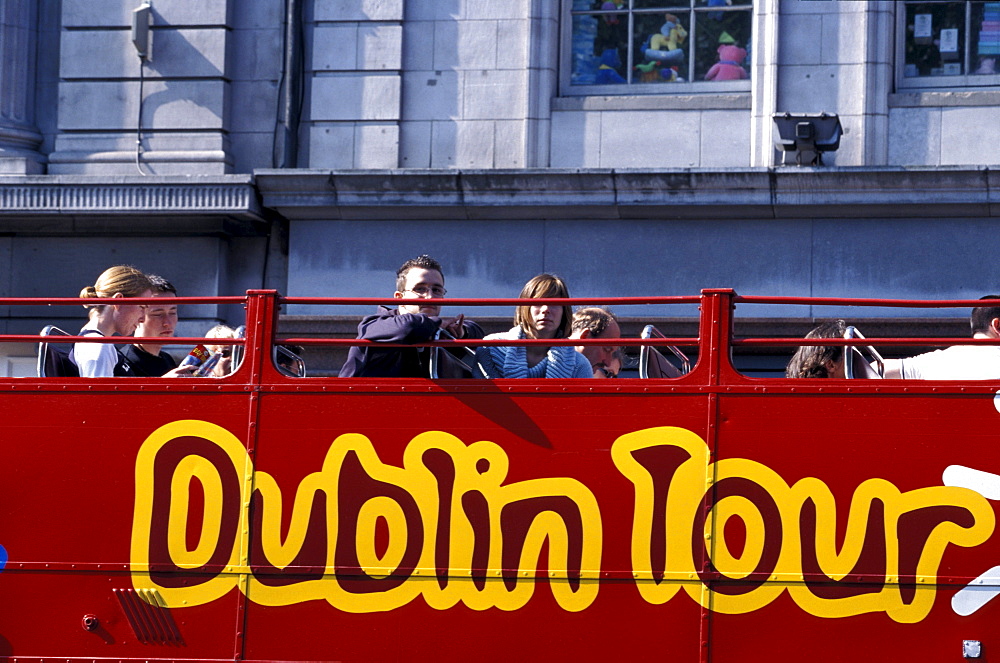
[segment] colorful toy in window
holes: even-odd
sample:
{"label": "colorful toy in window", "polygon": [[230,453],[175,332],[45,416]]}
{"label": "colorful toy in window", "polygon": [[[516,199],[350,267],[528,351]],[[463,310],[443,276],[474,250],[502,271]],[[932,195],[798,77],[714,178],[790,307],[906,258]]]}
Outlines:
{"label": "colorful toy in window", "polygon": [[641,83],[675,82],[678,80],[677,67],[661,67],[661,63],[656,61],[637,64],[634,68],[637,74],[634,80]]}
{"label": "colorful toy in window", "polygon": [[[603,2],[600,9],[603,11],[621,10],[624,4],[624,0],[609,0],[604,2]],[[617,25],[620,19],[618,15],[605,15],[603,18],[608,25]]]}
{"label": "colorful toy in window", "polygon": [[[708,0],[707,5],[711,7],[731,6],[733,0]],[[717,11],[715,12],[710,12],[709,17],[716,21],[722,21],[726,13],[721,11]]]}
{"label": "colorful toy in window", "polygon": [[625,83],[626,79],[621,76],[617,70],[622,64],[620,56],[617,49],[613,48],[609,48],[604,50],[600,58],[600,63],[596,75],[595,83],[599,85],[604,84],[610,84]]}
{"label": "colorful toy in window", "polygon": [[706,81],[723,81],[748,79],[749,75],[742,66],[747,54],[746,50],[735,45],[735,41],[728,33],[723,32],[719,39],[720,44],[717,50],[719,57],[719,61],[711,67],[704,77]]}
{"label": "colorful toy in window", "polygon": [[636,78],[640,83],[644,83],[659,82],[660,78],[658,68],[660,63],[654,61],[636,64],[633,71],[638,72]]}
{"label": "colorful toy in window", "polygon": [[642,49],[647,60],[670,64],[681,64],[684,60],[684,52],[680,47],[684,42],[688,34],[674,14],[665,14],[666,21],[661,28],[659,33],[653,35],[643,44]]}

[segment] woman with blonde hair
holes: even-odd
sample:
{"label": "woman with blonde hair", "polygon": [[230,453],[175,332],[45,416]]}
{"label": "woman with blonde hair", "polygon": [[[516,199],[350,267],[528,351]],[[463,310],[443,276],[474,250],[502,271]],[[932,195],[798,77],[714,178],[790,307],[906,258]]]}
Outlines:
{"label": "woman with blonde hair", "polygon": [[[542,346],[497,347],[479,347],[476,353],[480,368],[487,378],[593,378],[593,373],[589,360],[571,346],[546,347]],[[572,321],[572,309],[568,306],[543,305],[518,306],[515,317],[515,326],[507,332],[487,335],[484,340],[499,339],[545,339],[568,338]],[[520,293],[519,298],[526,299],[569,298],[568,289],[564,281],[557,276],[543,273],[529,280]]]}
{"label": "woman with blonde hair", "polygon": [[[107,336],[116,335],[127,336],[133,333],[143,314],[144,306],[124,303],[126,298],[151,296],[153,287],[151,281],[144,273],[132,266],[119,265],[107,269],[98,278],[94,285],[83,288],[80,293],[80,298],[95,299],[95,303],[84,305],[88,310],[89,321],[80,331],[80,336],[93,335]],[[75,343],[71,358],[78,367],[81,377],[105,377],[134,375],[128,363],[111,343]]]}

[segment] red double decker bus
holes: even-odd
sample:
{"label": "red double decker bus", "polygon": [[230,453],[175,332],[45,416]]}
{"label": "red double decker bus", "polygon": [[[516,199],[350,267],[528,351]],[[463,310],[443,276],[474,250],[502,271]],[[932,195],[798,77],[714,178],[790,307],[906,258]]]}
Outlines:
{"label": "red double decker bus", "polygon": [[[1000,465],[995,453],[999,381],[887,381],[874,376],[824,380],[754,378],[734,368],[733,353],[752,346],[799,344],[795,339],[746,338],[735,333],[734,310],[754,303],[971,306],[971,302],[869,302],[740,297],[730,290],[706,290],[699,296],[617,300],[619,304],[699,307],[697,335],[630,341],[651,348],[681,346],[697,361],[681,376],[609,380],[376,379],[290,376],[273,363],[276,346],[291,343],[315,347],[359,344],[355,340],[284,338],[278,330],[281,303],[358,304],[359,300],[300,300],[254,290],[244,298],[178,298],[179,303],[245,303],[247,338],[231,341],[244,355],[234,374],[220,379],[0,378],[0,656],[15,660],[574,660],[658,658],[675,661],[872,660],[950,660],[1000,651],[994,626],[1000,606],[1000,535],[995,534]],[[36,342],[38,338],[7,335],[0,342]],[[4,305],[43,303],[37,300],[2,300]],[[897,347],[931,342],[894,339]]]}

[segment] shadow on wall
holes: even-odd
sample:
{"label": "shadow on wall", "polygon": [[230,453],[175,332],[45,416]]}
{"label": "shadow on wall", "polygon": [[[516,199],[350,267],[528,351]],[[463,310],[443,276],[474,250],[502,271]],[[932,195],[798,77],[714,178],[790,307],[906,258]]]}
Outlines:
{"label": "shadow on wall", "polygon": [[[222,69],[204,55],[218,35],[216,30],[167,30],[171,27],[153,6],[154,24],[152,58],[142,64],[145,78],[139,115],[141,152],[148,157],[142,160],[143,169],[149,174],[157,174],[157,164],[163,162],[163,156],[157,157],[157,151],[164,151],[164,141],[158,139],[157,133],[162,130],[200,132],[207,130],[220,133],[229,129],[229,94]],[[185,162],[202,160],[212,162],[220,162],[227,158],[221,141],[207,149],[201,140],[185,145],[173,140],[166,149],[170,151],[183,150]]]}

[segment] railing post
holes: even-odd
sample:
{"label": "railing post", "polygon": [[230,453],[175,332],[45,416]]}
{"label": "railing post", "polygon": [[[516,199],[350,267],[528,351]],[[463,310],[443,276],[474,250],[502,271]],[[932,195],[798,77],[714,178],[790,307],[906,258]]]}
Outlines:
{"label": "railing post", "polygon": [[277,322],[278,308],[277,301],[280,296],[276,290],[248,290],[247,294],[248,300],[247,306],[246,341],[244,362],[249,361],[250,376],[249,381],[256,386],[261,384],[266,365],[270,365],[270,351],[273,345]]}
{"label": "railing post", "polygon": [[708,384],[715,385],[728,381],[737,375],[732,363],[733,313],[735,293],[734,289],[723,289],[703,289],[701,293],[702,299],[699,337],[701,344],[699,352],[706,352],[706,356],[698,361],[705,361],[709,373]]}
{"label": "railing post", "polygon": [[[260,435],[261,398],[263,394],[261,387],[270,360],[277,320],[279,293],[274,290],[248,290],[247,294],[246,341],[243,360],[249,371],[248,382],[250,386],[246,435],[245,442],[248,456],[251,460],[245,471],[252,473],[246,480],[251,481]],[[245,659],[246,643],[244,636],[246,630],[248,601],[246,587],[248,580],[247,575],[241,575],[240,584],[245,589],[237,594],[237,622],[234,661]],[[242,565],[249,566],[249,544],[241,559]]]}

